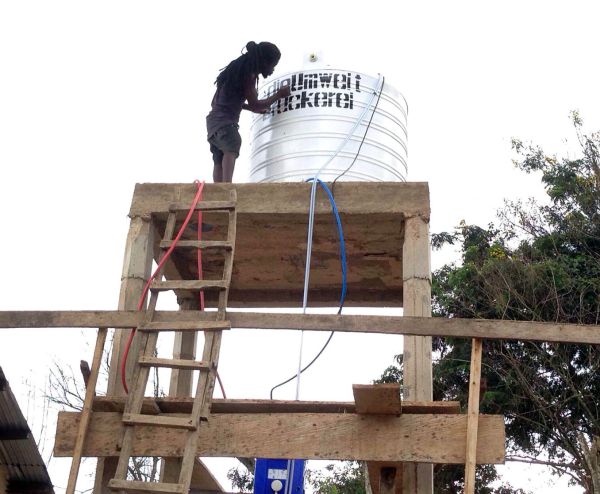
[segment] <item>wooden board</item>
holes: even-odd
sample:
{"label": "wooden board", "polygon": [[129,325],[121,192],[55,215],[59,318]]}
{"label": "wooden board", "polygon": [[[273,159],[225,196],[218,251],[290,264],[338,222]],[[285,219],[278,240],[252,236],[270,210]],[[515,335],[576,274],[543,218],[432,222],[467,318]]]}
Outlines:
{"label": "wooden board", "polygon": [[[300,329],[312,331],[331,331],[410,335],[494,339],[510,339],[528,341],[543,341],[569,343],[600,344],[600,326],[499,320],[427,318],[394,316],[334,315],[239,312],[230,312],[226,315],[233,328],[242,329],[258,328],[269,329]],[[92,328],[104,327],[115,328],[125,328],[138,326],[144,315],[134,311],[0,311],[0,328],[51,328],[55,327]],[[208,320],[213,315],[196,311],[156,311],[155,321],[187,321]]]}
{"label": "wooden board", "polygon": [[379,414],[398,415],[403,413],[403,405],[400,398],[400,384],[395,383],[391,384],[383,384],[365,385],[355,384],[352,386],[356,407],[356,413],[361,414]]}
{"label": "wooden board", "polygon": [[[356,406],[356,413],[363,414],[377,414],[398,415],[402,413],[403,404],[400,398],[400,384],[394,383],[392,384],[358,385],[353,385],[353,390]],[[401,487],[402,467],[402,463],[395,463],[375,462],[371,461],[367,463],[368,476],[372,494],[379,494],[383,491],[393,494],[401,494]],[[382,484],[385,489],[380,489]]]}
{"label": "wooden board", "polygon": [[[230,307],[298,306],[302,298],[310,190],[310,183],[279,183],[275,184],[206,184],[202,200],[227,200],[230,189],[235,188],[238,194],[237,240],[232,282],[228,303]],[[348,264],[348,291],[345,305],[402,306],[402,243],[404,218],[418,215],[429,218],[429,194],[427,183],[360,183],[344,182],[335,185],[335,199],[343,224]],[[311,305],[337,305],[341,290],[341,275],[338,234],[328,198],[324,192],[319,191],[317,195],[310,292],[309,299]],[[161,237],[170,204],[189,204],[195,192],[194,184],[138,184],[135,189],[130,216],[152,217]],[[194,249],[176,249],[172,257],[176,269],[184,279],[196,279],[197,273]],[[203,221],[214,226],[213,230],[202,235],[208,241],[225,241],[227,218],[225,214],[206,212]],[[203,251],[203,271],[207,280],[221,277],[223,255],[215,250]],[[216,294],[206,293],[207,304],[214,305]],[[195,232],[184,233],[183,240],[193,240]]]}
{"label": "wooden board", "polygon": [[[211,416],[207,426],[200,428],[198,456],[336,459],[446,463],[465,463],[467,417],[460,415],[361,416],[352,414],[223,414]],[[133,454],[137,456],[181,456],[184,436],[180,430],[148,427],[137,427]],[[120,413],[93,413],[84,456],[113,456],[117,454],[117,437],[122,426]],[[481,463],[502,463],[504,459],[504,426],[502,417],[481,415],[479,426],[477,461]],[[80,413],[60,412],[58,422],[54,452],[55,456],[70,456],[72,452]]]}
{"label": "wooden board", "polygon": [[[277,400],[221,399],[212,399],[211,414],[230,413],[242,414],[249,413],[356,413],[356,405],[352,402],[291,401]],[[164,397],[162,398],[147,398],[144,402],[143,413],[153,414],[158,413],[191,413],[193,399],[189,397]],[[460,404],[456,401],[440,401],[438,402],[403,402],[402,407],[402,413],[413,414],[455,414],[460,413]],[[93,410],[99,412],[122,412],[124,408],[125,397],[95,397]]]}

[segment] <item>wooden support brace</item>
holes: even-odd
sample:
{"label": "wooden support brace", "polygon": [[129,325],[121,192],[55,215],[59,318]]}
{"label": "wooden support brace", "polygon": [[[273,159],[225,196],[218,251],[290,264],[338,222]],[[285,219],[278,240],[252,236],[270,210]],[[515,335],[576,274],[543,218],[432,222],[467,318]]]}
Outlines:
{"label": "wooden support brace", "polygon": [[474,494],[475,486],[475,478],[477,459],[477,448],[479,417],[480,386],[481,378],[482,346],[482,340],[476,338],[472,340],[472,349],[470,371],[469,391],[467,421],[467,431],[465,473],[465,494]]}
{"label": "wooden support brace", "polygon": [[86,392],[75,444],[74,452],[66,490],[66,494],[74,494],[81,461],[84,444],[92,410],[94,396],[105,343],[108,330],[107,328],[99,328],[92,363],[91,373],[88,378],[86,386]]}

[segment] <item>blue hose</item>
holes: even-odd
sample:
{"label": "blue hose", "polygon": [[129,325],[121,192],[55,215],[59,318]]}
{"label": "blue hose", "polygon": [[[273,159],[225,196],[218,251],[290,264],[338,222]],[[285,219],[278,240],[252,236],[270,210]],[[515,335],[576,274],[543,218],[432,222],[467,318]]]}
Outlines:
{"label": "blue hose", "polygon": [[[347,291],[347,265],[345,243],[341,219],[333,196],[329,188],[324,182],[317,178],[316,180],[318,184],[324,189],[328,196],[331,204],[333,213],[336,220],[339,238],[340,240],[340,256],[342,275],[342,289],[338,314],[341,313],[344,303]],[[307,180],[308,183],[316,179],[311,178]]]}

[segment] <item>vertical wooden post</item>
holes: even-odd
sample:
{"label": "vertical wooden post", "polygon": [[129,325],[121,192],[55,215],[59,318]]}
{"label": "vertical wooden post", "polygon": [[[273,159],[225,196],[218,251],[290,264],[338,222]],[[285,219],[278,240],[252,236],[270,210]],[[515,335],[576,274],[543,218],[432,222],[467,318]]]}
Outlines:
{"label": "vertical wooden post", "polygon": [[[429,226],[427,218],[417,217],[412,217],[405,220],[403,255],[403,315],[410,316],[431,317],[431,280]],[[432,400],[432,363],[431,359],[432,343],[431,337],[404,336],[403,375],[403,400]],[[433,468],[431,464],[405,463],[402,476],[403,488],[403,494],[433,494]]]}
{"label": "vertical wooden post", "polygon": [[474,494],[475,484],[476,462],[476,457],[478,429],[480,393],[482,350],[482,340],[475,337],[472,342],[469,389],[467,424],[467,438],[465,472],[465,494]]}
{"label": "vertical wooden post", "polygon": [[[149,218],[132,217],[125,248],[121,285],[118,307],[119,310],[136,310],[145,284],[151,274],[153,246],[153,229]],[[107,395],[116,396],[125,394],[120,378],[120,364],[130,332],[130,329],[120,330],[115,330],[108,378]],[[118,458],[98,458],[94,488],[94,494],[113,494],[107,486],[109,480],[113,478]],[[130,351],[130,356],[136,356],[139,350],[135,339]],[[127,376],[132,374],[133,360],[129,358],[127,368]]]}

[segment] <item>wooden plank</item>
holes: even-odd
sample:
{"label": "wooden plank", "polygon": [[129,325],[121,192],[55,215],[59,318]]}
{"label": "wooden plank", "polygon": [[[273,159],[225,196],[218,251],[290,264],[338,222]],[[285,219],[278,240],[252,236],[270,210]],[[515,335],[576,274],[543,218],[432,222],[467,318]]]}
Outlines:
{"label": "wooden plank", "polygon": [[[337,207],[341,214],[354,214],[391,213],[412,216],[420,215],[428,217],[430,213],[428,184],[424,182],[380,182],[376,183],[362,182],[337,182],[335,186]],[[237,210],[240,215],[259,214],[308,214],[311,183],[265,183],[205,184],[203,191],[203,200],[228,200],[231,189],[237,191]],[[194,184],[150,183],[136,184],[129,215],[148,217],[153,213],[167,213],[171,204],[177,202],[190,205],[197,189]],[[330,215],[332,210],[326,195],[318,195],[316,203],[315,214]]]}
{"label": "wooden plank", "polygon": [[223,321],[206,320],[204,321],[187,321],[175,322],[171,321],[167,322],[153,322],[143,323],[137,328],[142,331],[166,331],[189,332],[221,330],[230,330],[230,322],[222,320]]}
{"label": "wooden plank", "polygon": [[[201,201],[195,206],[194,211],[227,211],[235,208],[237,204],[233,201]],[[176,203],[169,206],[169,212],[185,212],[187,213],[190,209],[190,203]]]}
{"label": "wooden plank", "polygon": [[[176,245],[177,248],[184,248],[205,249],[214,248],[231,250],[233,247],[231,242],[225,241],[208,241],[186,240],[179,240]],[[159,243],[161,249],[166,249],[170,247],[175,242],[171,240],[166,241],[164,240]]]}
{"label": "wooden plank", "polygon": [[140,366],[156,367],[176,369],[199,370],[207,370],[210,368],[207,362],[190,360],[188,359],[174,359],[151,357],[143,357],[139,359]]}
{"label": "wooden plank", "polygon": [[66,490],[66,494],[74,494],[81,461],[83,448],[92,411],[93,401],[95,394],[96,386],[102,359],[103,352],[108,330],[107,328],[99,328],[95,346],[90,374],[86,384],[86,390],[81,417],[79,424],[73,457]]}
{"label": "wooden plank", "polygon": [[109,488],[115,491],[122,491],[134,494],[184,494],[184,486],[180,484],[170,484],[151,482],[116,479],[112,479],[109,483]]}
{"label": "wooden plank", "polygon": [[480,388],[481,380],[482,348],[482,341],[479,339],[472,339],[472,347],[469,388],[468,409],[466,456],[465,469],[465,494],[474,494],[475,490],[476,459],[479,416]]}
{"label": "wooden plank", "polygon": [[400,385],[396,383],[392,384],[385,384],[365,385],[355,384],[352,386],[356,407],[356,413],[363,414],[385,414],[398,415],[402,413],[402,405],[400,397]]}
{"label": "wooden plank", "polygon": [[[397,415],[402,413],[402,403],[400,397],[400,385],[396,383],[391,384],[361,385],[353,385],[353,390],[356,406],[356,413],[363,414],[374,414]],[[385,464],[381,462],[367,462],[367,467],[371,489],[373,494],[395,494],[401,492],[402,463],[390,464]]]}
{"label": "wooden plank", "polygon": [[[554,323],[478,319],[407,317],[396,316],[334,315],[279,313],[228,312],[227,317],[233,329],[295,329],[311,331],[332,331],[356,333],[388,334],[493,339],[500,339],[565,343],[600,344],[600,326]],[[133,311],[0,311],[0,329],[13,328],[96,328],[100,327],[119,328],[137,327],[143,320],[144,314]],[[197,311],[156,311],[154,321],[162,323],[207,320],[214,318],[214,314]]]}
{"label": "wooden plank", "polygon": [[225,281],[221,280],[172,280],[168,281],[153,281],[151,285],[151,290],[159,291],[176,290],[205,290],[214,289],[225,290],[229,284]]}
{"label": "wooden plank", "polygon": [[148,415],[133,413],[124,413],[122,419],[123,423],[127,425],[163,427],[176,429],[197,430],[197,425],[188,417],[165,416],[164,414],[156,415]]}
{"label": "wooden plank", "polygon": [[[253,413],[356,413],[356,406],[354,402],[289,401],[281,400],[222,399],[212,399],[211,414],[232,413],[238,414]],[[170,413],[176,413],[187,414],[191,413],[193,399],[189,397],[165,397],[161,398],[145,398],[142,410],[143,414]],[[402,414],[460,414],[460,403],[456,401],[441,401],[439,402],[402,402]],[[113,397],[99,396],[94,399],[94,411],[103,412],[123,412],[125,397]]]}
{"label": "wooden plank", "polygon": [[[351,414],[217,414],[199,428],[198,456],[247,457],[368,460],[373,461],[405,461],[464,464],[465,459],[467,417],[462,415],[433,415],[363,416]],[[180,430],[141,426],[135,428],[134,456],[181,456],[186,433]],[[120,413],[93,413],[84,455],[104,457],[117,454],[117,443],[114,439],[122,426]],[[479,423],[477,461],[481,463],[502,463],[504,459],[504,425],[502,416],[481,415]],[[70,456],[72,452],[80,413],[62,412],[59,415],[54,452],[55,456]]]}

